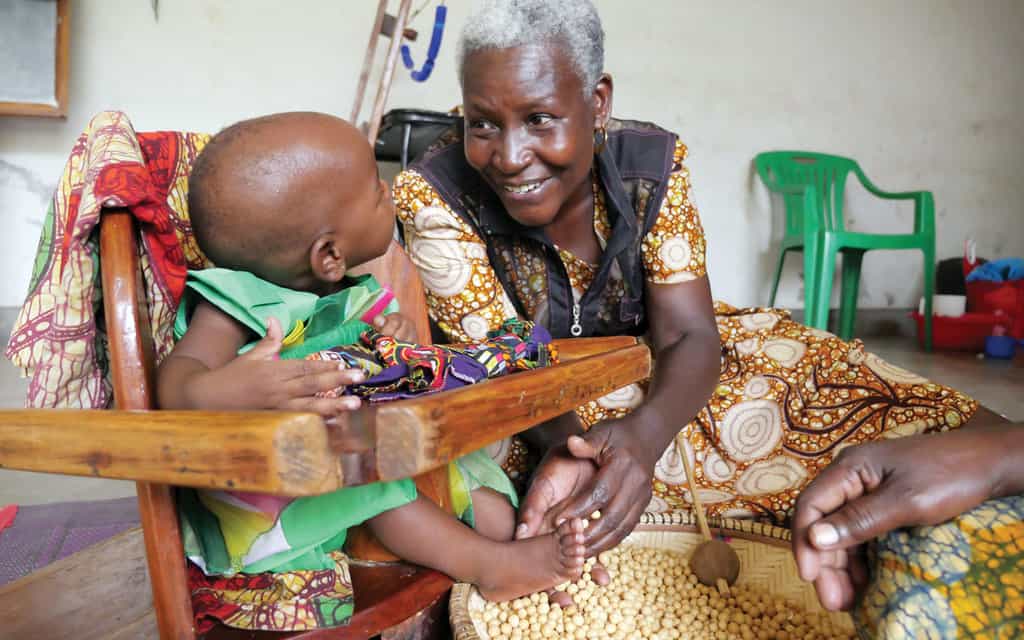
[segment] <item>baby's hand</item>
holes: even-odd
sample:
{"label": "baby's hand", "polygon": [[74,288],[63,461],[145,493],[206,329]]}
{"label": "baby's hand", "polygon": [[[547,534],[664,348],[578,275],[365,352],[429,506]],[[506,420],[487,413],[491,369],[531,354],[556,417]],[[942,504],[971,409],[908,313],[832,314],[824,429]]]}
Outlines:
{"label": "baby's hand", "polygon": [[415,342],[417,337],[417,332],[414,323],[408,318],[399,313],[390,313],[392,314],[378,315],[373,321],[373,327],[381,334],[387,336],[391,336],[402,342]]}
{"label": "baby's hand", "polygon": [[271,409],[317,413],[327,419],[357,408],[361,405],[359,397],[347,396],[333,398],[315,397],[318,393],[365,381],[365,373],[360,369],[349,369],[335,361],[296,360],[281,360],[279,355],[283,333],[275,318],[268,321],[268,334],[250,350],[222,367],[210,371],[195,379],[197,389],[206,399],[203,404],[208,408],[231,409]]}

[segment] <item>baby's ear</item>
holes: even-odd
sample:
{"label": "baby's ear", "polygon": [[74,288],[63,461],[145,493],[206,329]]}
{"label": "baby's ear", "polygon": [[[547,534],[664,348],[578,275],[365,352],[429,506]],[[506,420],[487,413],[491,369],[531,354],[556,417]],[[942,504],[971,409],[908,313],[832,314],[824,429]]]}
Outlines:
{"label": "baby's ear", "polygon": [[312,270],[317,279],[326,282],[340,282],[347,272],[347,263],[344,251],[335,234],[331,233],[326,233],[317,238],[311,249],[310,256]]}

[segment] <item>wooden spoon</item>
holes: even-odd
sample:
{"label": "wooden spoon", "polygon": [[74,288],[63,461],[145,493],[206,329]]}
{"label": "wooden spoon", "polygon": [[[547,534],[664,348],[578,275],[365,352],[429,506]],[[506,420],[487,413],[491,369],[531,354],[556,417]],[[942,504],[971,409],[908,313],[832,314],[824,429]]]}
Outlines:
{"label": "wooden spoon", "polygon": [[720,593],[725,594],[738,578],[740,567],[738,555],[730,545],[713,537],[705,517],[704,509],[697,492],[695,476],[686,453],[682,432],[675,437],[676,449],[684,467],[687,478],[689,490],[700,529],[705,541],[695,548],[689,560],[691,568],[701,583],[708,586],[716,586]]}

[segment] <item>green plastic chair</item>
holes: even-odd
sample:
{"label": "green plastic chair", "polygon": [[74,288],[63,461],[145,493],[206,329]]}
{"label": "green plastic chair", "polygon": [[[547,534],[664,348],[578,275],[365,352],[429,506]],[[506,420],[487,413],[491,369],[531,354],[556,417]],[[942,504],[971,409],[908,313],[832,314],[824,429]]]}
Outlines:
{"label": "green plastic chair", "polygon": [[[932,299],[934,288],[935,241],[934,200],[931,191],[921,191],[892,193],[881,190],[872,183],[854,160],[844,157],[803,151],[775,151],[758,154],[755,159],[757,172],[768,189],[782,195],[785,205],[785,231],[769,304],[774,305],[786,254],[790,251],[802,251],[804,256],[806,324],[827,331],[836,254],[842,254],[842,281],[839,336],[846,340],[852,339],[861,267],[863,254],[872,249],[898,250],[913,249],[922,251],[924,259],[924,280],[925,349],[932,349]],[[913,233],[895,234],[869,234],[845,230],[843,204],[846,179],[852,171],[865,188],[874,195],[887,200],[912,200],[916,203]]]}

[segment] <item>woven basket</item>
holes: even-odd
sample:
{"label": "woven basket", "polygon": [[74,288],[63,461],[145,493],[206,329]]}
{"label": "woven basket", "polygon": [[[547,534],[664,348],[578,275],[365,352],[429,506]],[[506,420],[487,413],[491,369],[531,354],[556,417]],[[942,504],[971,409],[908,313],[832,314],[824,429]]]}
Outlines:
{"label": "woven basket", "polygon": [[[799,578],[790,548],[790,531],[780,527],[744,520],[708,518],[710,528],[716,533],[726,537],[740,558],[741,568],[738,584],[751,586],[795,602],[809,612],[823,612],[812,586]],[[688,556],[703,540],[690,511],[658,514],[645,514],[640,524],[623,543],[679,552]],[[453,589],[450,600],[450,620],[455,640],[490,640],[484,628],[474,624],[470,613],[484,609],[485,601],[471,584],[457,584]],[[851,631],[853,627],[850,615],[843,613],[831,613],[830,617],[836,626]]]}

